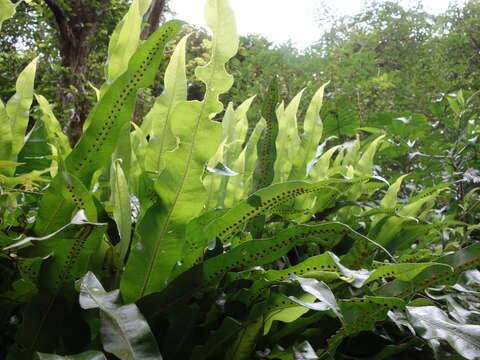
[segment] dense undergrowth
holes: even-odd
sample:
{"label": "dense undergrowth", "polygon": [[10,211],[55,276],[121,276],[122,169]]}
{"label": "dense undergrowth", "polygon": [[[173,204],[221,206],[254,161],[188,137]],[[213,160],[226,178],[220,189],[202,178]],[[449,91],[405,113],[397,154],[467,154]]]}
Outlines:
{"label": "dense undergrowth", "polygon": [[[279,82],[274,78],[267,93],[224,108],[218,97],[228,92],[234,80],[224,66],[236,54],[238,43],[234,19],[227,0],[206,0],[206,20],[213,34],[210,63],[196,69],[196,77],[206,85],[203,101],[187,101],[185,54],[188,38],[179,40],[165,74],[164,90],[140,125],[130,123],[138,89],[152,85],[165,45],[180,30],[181,22],[169,21],[142,44],[128,35],[141,26],[141,9],[149,2],[135,1],[111,37],[107,77],[77,145],[72,150],[47,100],[33,91],[37,58],[19,75],[14,96],[5,104],[0,103],[1,245],[1,357],[12,360],[31,359],[273,359],[478,359],[480,355],[480,290],[478,221],[479,195],[475,172],[479,116],[470,103],[475,94],[458,93],[435,105],[447,120],[439,130],[457,133],[456,142],[445,147],[426,117],[415,114],[372,114],[370,127],[346,129],[331,116],[324,123],[320,117],[325,85],[316,91],[302,119],[297,119],[302,92],[286,105],[279,97]],[[248,110],[253,101],[262,102],[261,118],[249,132]],[[26,135],[33,98],[41,112],[34,125]],[[403,158],[416,174],[414,181],[397,169]],[[420,132],[426,141],[412,151],[411,135]],[[444,155],[424,158],[428,147],[444,150]],[[323,126],[335,127],[339,136],[324,138]],[[1,0],[2,17],[8,13],[9,1]]]}

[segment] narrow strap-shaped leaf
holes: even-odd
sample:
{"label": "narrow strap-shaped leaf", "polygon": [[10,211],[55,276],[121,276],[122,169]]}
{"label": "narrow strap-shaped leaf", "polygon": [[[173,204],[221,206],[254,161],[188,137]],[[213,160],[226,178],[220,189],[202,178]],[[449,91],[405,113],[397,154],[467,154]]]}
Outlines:
{"label": "narrow strap-shaped leaf", "polygon": [[60,124],[53,112],[52,107],[48,102],[46,98],[39,94],[35,94],[36,99],[42,112],[42,116],[41,118],[45,126],[49,143],[57,148],[59,156],[64,158],[70,153],[71,149],[68,139],[62,131]]}
{"label": "narrow strap-shaped leaf", "polygon": [[[238,37],[233,13],[227,0],[208,0],[205,9],[207,23],[213,32],[212,54],[210,62],[203,67],[196,69],[196,75],[206,86],[206,92],[203,101],[192,101],[179,103],[174,109],[171,117],[172,133],[180,139],[176,150],[165,154],[165,160],[168,165],[160,175],[154,186],[162,202],[146,213],[139,230],[139,241],[133,247],[121,284],[122,292],[128,300],[133,301],[144,295],[163,288],[167,283],[174,265],[180,260],[183,247],[186,226],[190,220],[198,216],[203,209],[208,194],[201,180],[208,160],[212,157],[221,141],[221,125],[210,118],[222,110],[223,106],[219,99],[219,95],[227,91],[233,83],[233,77],[225,71],[225,63],[236,54],[238,46]],[[141,232],[141,228],[151,228],[147,222],[156,226],[154,234]]]}
{"label": "narrow strap-shaped leaf", "polygon": [[[184,246],[182,258],[180,266],[176,268],[175,275],[182,271],[189,268],[197,263],[201,261],[205,246],[208,245],[208,240],[206,242],[204,237],[198,235],[203,233],[210,226],[208,225],[225,214],[229,209],[221,209],[219,210],[214,210],[204,213],[199,217],[194,219],[187,225],[186,234],[186,240]],[[215,240],[213,237],[209,240]]]}
{"label": "narrow strap-shaped leaf", "polygon": [[35,58],[21,73],[18,78],[16,84],[16,92],[6,105],[6,111],[8,115],[10,124],[12,131],[12,149],[11,160],[15,160],[20,151],[23,146],[27,128],[30,108],[33,100],[33,93],[34,81],[38,58]]}
{"label": "narrow strap-shaped leaf", "polygon": [[313,97],[307,111],[304,124],[304,129],[303,133],[300,137],[300,146],[295,156],[295,160],[291,172],[289,176],[289,180],[302,180],[306,178],[307,174],[307,165],[315,156],[317,147],[322,137],[323,125],[319,114],[323,101],[324,89],[328,83],[319,88]]}
{"label": "narrow strap-shaped leaf", "polygon": [[228,144],[233,143],[236,139],[237,135],[235,131],[236,120],[234,107],[231,101],[227,106],[225,113],[222,120],[222,135],[225,140],[225,143]]}
{"label": "narrow strap-shaped leaf", "polygon": [[162,60],[162,55],[165,44],[175,36],[181,27],[180,22],[173,20],[166,23],[151,36],[135,53],[130,60],[128,70],[119,77],[115,81],[89,115],[91,119],[91,124],[81,138],[66,161],[67,167],[72,170],[88,187],[92,173],[106,162],[116,146],[116,139],[126,123],[128,123],[134,107],[137,89],[148,86],[153,82],[158,67]]}
{"label": "narrow strap-shaped leaf", "polygon": [[250,220],[258,216],[271,212],[279,205],[285,202],[306,194],[312,194],[317,193],[329,188],[329,185],[337,183],[341,184],[346,181],[338,180],[331,180],[315,184],[311,184],[306,182],[295,181],[278,184],[262,189],[251,195],[221,216],[208,224],[199,236],[197,241],[198,247],[190,250],[182,260],[184,270],[188,269],[188,267],[201,261],[203,254],[204,248],[209,240],[217,238],[224,244],[245,224]]}
{"label": "narrow strap-shaped leaf", "polygon": [[110,38],[108,52],[107,75],[107,80],[106,85],[112,84],[114,80],[127,70],[130,59],[137,49],[140,39],[141,28],[143,20],[143,16],[151,2],[151,0],[134,0],[125,16],[117,25]]}
{"label": "narrow strap-shaped leaf", "polygon": [[435,186],[426,189],[422,191],[421,192],[410,199],[409,204],[415,203],[416,202],[426,197],[437,194],[438,192],[446,190],[453,185],[450,183],[442,183]]}
{"label": "narrow strap-shaped leaf", "polygon": [[294,246],[313,242],[327,245],[334,242],[340,236],[348,236],[355,240],[364,238],[346,225],[335,222],[328,222],[315,225],[299,225],[286,229],[270,239],[252,240],[242,243],[225,254],[214,257],[206,261],[203,268],[204,279],[211,280],[229,271],[241,269],[252,266],[263,265],[274,261],[288,252]]}
{"label": "narrow strap-shaped leaf", "polygon": [[250,359],[253,351],[255,347],[257,338],[260,336],[263,323],[263,310],[266,304],[264,302],[253,306],[246,320],[242,324],[241,328],[234,342],[231,343],[225,355],[226,358],[234,360],[245,360]]}
{"label": "narrow strap-shaped leaf", "polygon": [[162,292],[152,294],[141,299],[139,305],[148,317],[154,316],[177,302],[188,299],[188,296],[206,284],[220,278],[229,271],[236,271],[254,266],[259,266],[270,263],[284,255],[295,246],[313,242],[327,246],[340,236],[349,236],[355,239],[364,239],[345,224],[337,223],[323,223],[316,225],[297,225],[282,231],[270,239],[252,240],[244,242],[227,252],[209,259],[202,263],[195,266],[184,272],[172,281],[170,285]]}
{"label": "narrow strap-shaped leaf", "polygon": [[341,146],[340,144],[329,149],[322,154],[320,156],[313,166],[310,174],[311,178],[317,181],[321,180],[327,177],[330,166],[331,159],[333,155]]}
{"label": "narrow strap-shaped leaf", "polygon": [[61,194],[66,201],[75,206],[76,209],[84,210],[88,220],[92,222],[97,222],[97,210],[95,205],[91,194],[84,185],[78,178],[71,174],[65,171],[63,171],[51,182],[57,185],[60,180],[63,186],[61,188],[62,193]]}
{"label": "narrow strap-shaped leaf", "polygon": [[405,308],[405,302],[401,299],[385,297],[372,297],[368,296],[363,298],[356,298],[339,301],[339,306],[344,318],[343,326],[335,332],[335,334],[328,339],[328,351],[332,357],[338,346],[345,337],[357,334],[361,331],[372,329],[377,322],[385,320],[387,316],[388,311],[393,309],[397,310],[401,310]]}
{"label": "narrow strap-shaped leaf", "polygon": [[274,177],[274,166],[277,158],[276,147],[276,143],[278,132],[278,121],[276,113],[276,108],[279,98],[278,79],[275,77],[271,82],[263,103],[262,110],[262,115],[266,122],[266,127],[263,131],[257,146],[257,164],[254,172],[251,193],[255,192],[260,189],[272,184]]}
{"label": "narrow strap-shaped leaf", "polygon": [[414,294],[419,292],[431,286],[452,284],[457,280],[460,274],[467,270],[477,267],[480,262],[480,243],[476,243],[453,254],[432,260],[439,265],[433,265],[425,269],[412,279],[408,281],[404,281],[397,279],[390,282],[379,288],[375,293],[382,296],[392,296],[407,299]]}
{"label": "narrow strap-shaped leaf", "polygon": [[376,152],[381,142],[385,137],[385,135],[381,135],[370,143],[362,155],[355,168],[359,176],[368,176],[372,175],[373,165],[373,159]]}
{"label": "narrow strap-shaped leaf", "polygon": [[380,206],[386,208],[394,208],[397,203],[397,195],[404,178],[409,175],[408,174],[400,176],[391,186],[390,186],[385,195],[382,199],[380,203]]}
{"label": "narrow strap-shaped leaf", "polygon": [[[128,70],[122,75],[116,79],[89,115],[90,124],[75,147],[66,159],[65,164],[69,172],[77,177],[89,188],[93,173],[111,160],[111,155],[116,147],[120,133],[128,123],[134,107],[137,89],[147,86],[154,80],[156,71],[162,59],[161,55],[166,42],[172,38],[180,29],[180,23],[176,21],[170,21],[165,24],[152,35],[138,50],[131,58]],[[70,215],[76,208],[68,204],[60,196],[62,184],[59,186],[52,186],[45,194],[42,199],[35,228],[37,235],[45,234],[52,228],[57,228],[68,222]]]}
{"label": "narrow strap-shaped leaf", "polygon": [[[409,281],[416,277],[420,273],[427,268],[436,265],[442,265],[438,263],[402,263],[400,264],[394,264],[381,266],[376,269],[370,276],[366,282],[367,284],[376,280],[384,278],[395,278],[404,281]],[[445,264],[445,270],[449,270],[451,268]]]}
{"label": "narrow strap-shaped leaf", "polygon": [[120,304],[120,295],[118,289],[107,293],[102,286],[93,273],[89,272],[81,279],[80,298],[80,305],[85,309],[91,309],[98,308],[101,312],[101,330],[102,341],[105,351],[112,353],[121,360],[161,360],[162,357],[159,351],[158,346],[148,324],[135,304],[123,305]]}
{"label": "narrow strap-shaped leaf", "polygon": [[223,160],[224,156],[225,144],[227,139],[224,139],[213,156],[207,164],[207,172],[203,180],[204,185],[208,193],[208,197],[205,203],[205,209],[209,210],[221,206],[225,196],[225,180],[229,179],[228,173],[230,172],[233,174],[224,164]]}
{"label": "narrow strap-shaped leaf", "polygon": [[379,233],[375,237],[378,242],[387,248],[393,246],[393,241],[395,237],[401,230],[403,223],[410,221],[419,214],[423,207],[430,202],[433,202],[437,196],[440,189],[436,189],[431,195],[417,198],[416,200],[405,205],[398,210],[398,216],[385,218],[386,217],[380,218],[386,222],[380,229]]}
{"label": "narrow strap-shaped leaf", "polygon": [[281,116],[278,116],[279,130],[276,142],[277,157],[282,160],[275,162],[275,177],[274,182],[282,182],[287,181],[300,143],[300,139],[297,124],[297,112],[305,89],[303,89],[292,99]]}
{"label": "narrow strap-shaped leaf", "polygon": [[[204,181],[207,188],[209,188],[209,200],[207,204],[207,209],[216,206],[228,206],[229,200],[236,196],[242,199],[244,192],[243,177],[245,158],[245,149],[242,150],[242,145],[245,141],[245,135],[247,134],[248,124],[247,112],[254,98],[253,96],[242,103],[235,111],[231,102],[227,108],[222,123],[222,133],[224,140],[220,145],[214,158],[210,159],[209,165],[211,168],[216,166],[220,163],[234,171],[237,174],[233,176],[226,176],[222,174],[210,174]],[[229,188],[235,193],[230,195]],[[230,187],[229,183],[234,183]],[[214,198],[216,202],[212,201]]]}
{"label": "narrow strap-shaped leaf", "polygon": [[249,138],[232,169],[233,170],[239,173],[239,175],[229,179],[224,203],[225,207],[231,207],[239,201],[247,197],[250,189],[257,156],[256,151],[259,138],[266,125],[265,121],[262,117],[257,123]]}
{"label": "narrow strap-shaped leaf", "polygon": [[164,92],[157,98],[153,107],[145,117],[142,124],[142,130],[151,136],[146,151],[145,160],[145,170],[161,173],[165,166],[164,155],[166,151],[172,151],[177,145],[177,138],[172,134],[171,123],[171,119],[175,106],[179,103],[187,99],[187,84],[185,62],[185,54],[186,42],[189,36],[185,36],[176,46],[166,70],[164,78]]}
{"label": "narrow strap-shaped leaf", "polygon": [[[276,111],[279,96],[278,79],[275,77],[271,82],[262,107],[262,115],[266,122],[266,127],[263,131],[257,146],[257,161],[252,180],[252,193],[273,183],[275,173],[275,163],[277,159],[276,141],[278,134],[278,121]],[[265,215],[258,215],[248,223],[247,228],[252,234],[253,237],[261,237],[265,222]]]}
{"label": "narrow strap-shaped leaf", "polygon": [[301,334],[305,330],[313,326],[325,317],[327,316],[325,312],[317,312],[310,315],[304,316],[291,323],[285,324],[281,329],[277,329],[275,332],[271,334],[269,338],[272,343],[281,343],[281,340],[290,336],[297,336],[297,334]]}
{"label": "narrow strap-shaped leaf", "polygon": [[249,122],[247,114],[256,96],[252,96],[246,100],[235,109],[234,116],[235,121],[233,125],[233,130],[229,137],[228,147],[225,159],[227,165],[231,166],[232,160],[236,159],[242,149],[242,146],[245,142],[247,133],[248,133]]}
{"label": "narrow strap-shaped leaf", "polygon": [[260,317],[253,321],[243,326],[234,342],[231,345],[231,346],[227,352],[226,355],[228,359],[237,360],[246,360],[251,359],[252,352],[255,348],[256,342],[258,337],[261,333],[261,331],[263,324],[263,319]]}
{"label": "narrow strap-shaped leaf", "polygon": [[[0,132],[2,135],[0,138],[0,160],[6,164],[5,161],[9,161],[10,162],[9,166],[0,166],[0,174],[4,175],[9,176],[13,174],[13,170],[7,169],[11,167],[14,169],[17,165],[16,161],[12,163],[10,161],[12,154],[12,131],[7,112],[5,106],[0,99]],[[8,1],[10,0],[3,0]]]}
{"label": "narrow strap-shaped leaf", "polygon": [[64,320],[67,310],[67,306],[65,297],[61,290],[70,286],[72,281],[82,276],[88,270],[91,258],[98,247],[105,229],[101,224],[88,223],[84,217],[76,216],[72,222],[56,232],[43,238],[24,239],[24,241],[34,242],[36,247],[33,251],[43,257],[53,253],[53,260],[48,261],[43,264],[40,278],[41,292],[30,300],[24,310],[23,320],[16,334],[15,345],[11,352],[11,360],[30,360],[34,351],[49,352],[53,351],[64,326],[71,326],[65,324]]}
{"label": "narrow strap-shaped leaf", "polygon": [[[293,275],[304,276],[318,279],[315,273],[339,273],[339,268],[328,252],[317,256],[311,257],[296,265],[282,270],[269,270],[264,273],[264,278],[271,281],[281,280],[286,279]],[[337,236],[342,236],[342,234],[338,234]],[[336,235],[332,235],[333,238]]]}
{"label": "narrow strap-shaped leaf", "polygon": [[117,225],[120,238],[120,242],[116,246],[121,264],[124,261],[130,246],[130,241],[132,222],[132,213],[128,183],[122,168],[120,159],[112,163],[112,174],[110,178],[111,184],[111,202],[113,206],[113,217]]}

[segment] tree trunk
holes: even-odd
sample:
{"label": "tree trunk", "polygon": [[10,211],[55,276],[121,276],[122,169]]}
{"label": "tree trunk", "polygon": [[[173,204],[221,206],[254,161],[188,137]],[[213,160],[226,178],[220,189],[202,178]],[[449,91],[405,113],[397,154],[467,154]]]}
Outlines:
{"label": "tree trunk", "polygon": [[165,7],[166,0],[153,0],[149,9],[145,15],[144,20],[147,24],[142,31],[141,36],[141,40],[146,40],[154,31],[158,29],[161,19],[163,19],[163,15]]}

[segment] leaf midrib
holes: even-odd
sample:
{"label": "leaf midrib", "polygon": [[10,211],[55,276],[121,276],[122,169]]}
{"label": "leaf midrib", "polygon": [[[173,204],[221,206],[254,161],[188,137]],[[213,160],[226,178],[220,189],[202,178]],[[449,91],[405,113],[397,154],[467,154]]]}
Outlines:
{"label": "leaf midrib", "polygon": [[[177,202],[181,194],[191,167],[191,162],[201,121],[204,116],[206,105],[210,97],[210,93],[208,90],[208,84],[211,84],[213,78],[218,66],[217,62],[213,62],[213,67],[208,80],[207,89],[204,99],[201,103],[202,105],[198,116],[197,117],[192,139],[192,144],[188,153],[185,170],[176,192],[172,205],[169,210],[158,239],[164,238],[166,232],[172,216],[176,207]],[[150,259],[149,264],[143,285],[140,293],[140,297],[143,297],[147,289],[153,270],[154,265],[160,248],[160,241],[157,241],[154,248],[153,255]],[[212,46],[212,59],[215,59],[216,46]],[[210,122],[210,119],[206,120]]]}

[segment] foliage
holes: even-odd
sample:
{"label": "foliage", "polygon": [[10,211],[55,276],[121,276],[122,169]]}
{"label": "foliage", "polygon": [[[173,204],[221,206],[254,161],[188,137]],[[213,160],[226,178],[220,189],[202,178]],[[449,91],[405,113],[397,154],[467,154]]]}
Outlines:
{"label": "foliage", "polygon": [[[206,0],[205,16],[212,33],[205,61],[191,61],[185,52],[191,41],[198,47],[198,36],[184,37],[178,42],[163,75],[163,91],[152,104],[141,123],[131,123],[138,91],[154,84],[166,44],[177,36],[182,24],[172,19],[141,43],[139,31],[130,33],[126,24],[141,24],[141,15],[133,2],[129,14],[111,35],[105,83],[97,90],[98,101],[89,114],[81,140],[71,149],[47,98],[34,89],[37,57],[18,76],[13,97],[0,105],[0,190],[1,343],[2,359],[29,359],[307,359],[464,358],[480,358],[479,326],[480,246],[478,242],[478,130],[477,95],[468,89],[445,96],[428,109],[443,121],[434,125],[426,115],[402,109],[360,114],[345,98],[323,99],[329,84],[320,84],[310,97],[303,89],[288,101],[283,99],[286,76],[265,78],[270,84],[263,94],[224,106],[220,100],[232,89],[235,58],[240,44],[228,0]],[[187,97],[192,66],[202,94],[197,100]],[[29,131],[29,113],[35,96],[39,115]],[[253,110],[261,108],[258,121],[251,121]],[[310,99],[303,111],[302,98]]]}

